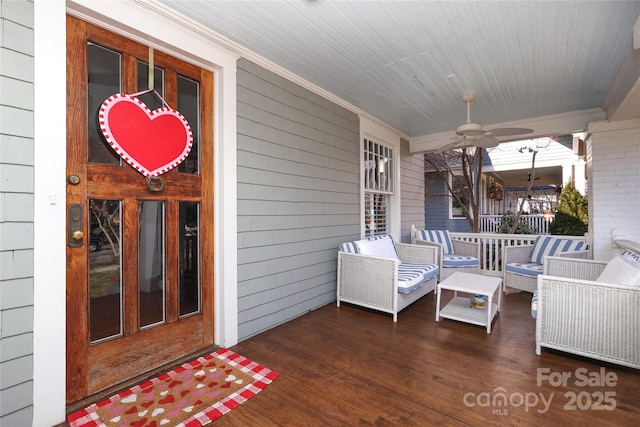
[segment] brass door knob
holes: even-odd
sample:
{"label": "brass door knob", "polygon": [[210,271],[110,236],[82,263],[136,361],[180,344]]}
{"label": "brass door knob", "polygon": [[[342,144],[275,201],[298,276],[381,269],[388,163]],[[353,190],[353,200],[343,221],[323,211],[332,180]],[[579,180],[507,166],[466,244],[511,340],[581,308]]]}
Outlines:
{"label": "brass door knob", "polygon": [[72,238],[77,241],[79,241],[83,239],[84,235],[83,231],[79,230],[77,230],[72,232]]}

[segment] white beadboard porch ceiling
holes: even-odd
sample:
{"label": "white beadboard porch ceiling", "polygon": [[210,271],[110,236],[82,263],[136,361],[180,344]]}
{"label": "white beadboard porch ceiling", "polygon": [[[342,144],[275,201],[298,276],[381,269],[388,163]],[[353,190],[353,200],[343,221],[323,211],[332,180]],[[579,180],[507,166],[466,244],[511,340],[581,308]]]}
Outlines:
{"label": "white beadboard porch ceiling", "polygon": [[477,94],[471,106],[471,120],[490,128],[504,123],[603,107],[607,96],[626,59],[633,50],[633,26],[640,13],[640,1],[332,1],[328,0],[264,1],[214,1],[160,0],[164,4],[265,59],[394,127],[408,137],[428,139],[428,135],[451,132],[466,120],[466,108],[461,96],[470,90]]}

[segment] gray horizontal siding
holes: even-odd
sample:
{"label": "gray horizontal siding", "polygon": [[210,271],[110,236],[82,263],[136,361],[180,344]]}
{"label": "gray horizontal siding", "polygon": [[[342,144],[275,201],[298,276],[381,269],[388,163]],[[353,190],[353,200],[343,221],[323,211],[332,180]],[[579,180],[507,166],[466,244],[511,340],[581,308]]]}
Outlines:
{"label": "gray horizontal siding", "polygon": [[424,154],[411,154],[409,150],[409,142],[405,140],[401,140],[401,146],[400,150],[401,160],[400,181],[401,179],[401,241],[405,243],[410,243],[411,238],[410,233],[411,225],[414,224],[419,228],[423,228],[425,213],[424,161]]}
{"label": "gray horizontal siding", "polygon": [[237,77],[238,87],[238,295],[239,339],[245,339],[335,300],[337,246],[342,242],[359,236],[359,121],[356,115],[293,83],[246,60],[239,60]]}
{"label": "gray horizontal siding", "polygon": [[33,2],[21,0],[0,0],[0,426],[28,426],[32,424],[33,414],[33,221],[34,216],[33,147]]}

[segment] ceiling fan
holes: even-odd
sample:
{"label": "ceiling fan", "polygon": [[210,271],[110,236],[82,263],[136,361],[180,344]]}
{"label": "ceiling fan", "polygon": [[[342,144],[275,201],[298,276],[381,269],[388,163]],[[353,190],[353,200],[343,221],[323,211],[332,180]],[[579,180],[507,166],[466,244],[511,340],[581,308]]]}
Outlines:
{"label": "ceiling fan", "polygon": [[[520,180],[527,181],[527,182],[532,181],[531,174],[532,173],[528,173],[528,178],[524,179],[525,178],[521,178]],[[540,177],[534,177],[533,180],[535,181],[540,179]]]}
{"label": "ceiling fan", "polygon": [[533,129],[521,128],[503,128],[489,129],[485,130],[482,124],[478,123],[472,122],[470,118],[470,104],[475,98],[475,93],[469,92],[463,96],[463,100],[467,105],[467,119],[465,123],[457,127],[455,141],[439,149],[438,152],[446,151],[455,148],[475,147],[488,148],[494,147],[498,145],[499,141],[496,137],[512,136],[516,135],[532,133]]}

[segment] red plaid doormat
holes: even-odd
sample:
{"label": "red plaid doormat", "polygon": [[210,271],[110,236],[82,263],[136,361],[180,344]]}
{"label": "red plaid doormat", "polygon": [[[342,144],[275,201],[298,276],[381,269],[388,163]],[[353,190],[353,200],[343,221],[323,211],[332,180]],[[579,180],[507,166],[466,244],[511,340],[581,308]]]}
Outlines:
{"label": "red plaid doormat", "polygon": [[71,427],[116,426],[147,427],[176,426],[194,427],[206,425],[233,409],[258,393],[279,376],[279,374],[227,349],[220,349],[215,352],[185,364],[173,370],[67,416]]}

